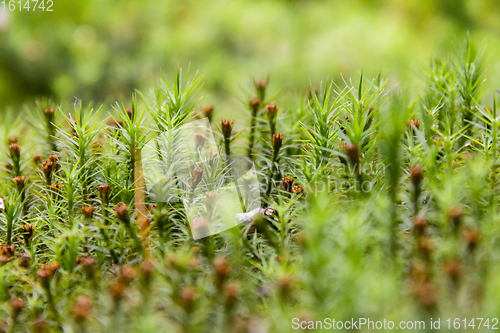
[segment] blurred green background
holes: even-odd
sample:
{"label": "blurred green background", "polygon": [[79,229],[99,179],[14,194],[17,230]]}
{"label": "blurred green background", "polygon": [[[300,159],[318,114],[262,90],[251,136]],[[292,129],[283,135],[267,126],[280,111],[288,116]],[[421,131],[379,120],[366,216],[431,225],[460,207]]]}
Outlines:
{"label": "blurred green background", "polygon": [[39,96],[49,96],[59,100],[78,98],[104,103],[127,99],[135,88],[147,93],[161,73],[170,76],[178,65],[204,75],[203,95],[206,103],[222,104],[231,107],[231,96],[238,97],[253,77],[264,78],[270,73],[272,86],[281,90],[306,89],[310,82],[315,83],[322,79],[358,76],[362,68],[369,77],[379,72],[406,84],[418,81],[419,69],[433,57],[457,49],[468,30],[479,45],[487,45],[488,88],[499,88],[500,76],[500,1],[496,0],[340,0],[333,1],[298,0],[152,0],[148,1],[116,0],[94,0],[72,1],[54,0],[53,12],[30,11],[0,12],[0,109],[32,101]]}

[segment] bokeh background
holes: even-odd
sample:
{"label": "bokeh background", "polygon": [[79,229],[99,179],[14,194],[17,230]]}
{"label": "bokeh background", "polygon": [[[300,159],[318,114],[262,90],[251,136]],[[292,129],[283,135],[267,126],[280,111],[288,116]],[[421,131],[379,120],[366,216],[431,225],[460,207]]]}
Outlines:
{"label": "bokeh background", "polygon": [[286,0],[96,0],[72,1],[54,0],[53,12],[30,11],[0,12],[0,111],[9,106],[16,108],[41,96],[48,96],[58,100],[67,100],[76,97],[101,103],[109,103],[129,97],[135,88],[147,93],[162,73],[169,77],[179,65],[204,76],[203,94],[207,103],[219,104],[226,108],[233,107],[229,99],[241,94],[252,78],[265,78],[269,73],[273,87],[298,91],[325,79],[358,76],[361,70],[371,77],[380,72],[408,85],[418,81],[420,68],[433,57],[455,50],[469,31],[478,44],[487,46],[486,56],[490,89],[500,87],[500,4],[499,0]]}

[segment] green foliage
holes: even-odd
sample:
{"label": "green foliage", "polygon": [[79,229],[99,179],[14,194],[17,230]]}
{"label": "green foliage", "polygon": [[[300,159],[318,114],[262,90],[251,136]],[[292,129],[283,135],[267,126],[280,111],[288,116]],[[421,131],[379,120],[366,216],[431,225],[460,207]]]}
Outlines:
{"label": "green foliage", "polygon": [[[118,100],[126,102],[136,87],[145,92],[153,87],[154,77],[161,77],[162,71],[173,71],[179,65],[198,69],[206,76],[202,95],[228,115],[238,106],[225,98],[241,93],[241,86],[235,82],[251,75],[264,78],[271,73],[273,89],[293,88],[303,92],[309,81],[318,82],[328,76],[339,82],[345,77],[357,77],[360,63],[368,75],[396,73],[404,83],[414,78],[414,64],[424,63],[430,56],[454,50],[453,41],[465,38],[467,31],[486,43],[491,51],[498,53],[500,44],[497,34],[500,28],[498,0],[339,0],[335,1],[313,0],[271,0],[267,1],[197,0],[155,0],[149,1],[123,0],[118,9],[114,0],[95,0],[55,3],[51,12],[36,10],[8,10],[9,5],[18,2],[6,0],[7,11],[0,16],[0,109],[8,106],[17,107],[33,96],[49,96],[58,101],[77,98],[110,104]],[[488,84],[496,88],[500,82],[499,69],[491,67]]]}
{"label": "green foliage", "polygon": [[[250,219],[223,232],[194,241],[190,228],[204,221],[193,221],[184,201],[160,202],[146,192],[142,175],[141,150],[148,141],[166,130],[171,131],[195,118],[212,115],[213,108],[198,112],[196,94],[202,81],[177,71],[171,84],[164,76],[151,96],[134,93],[130,108],[125,104],[94,109],[77,102],[70,111],[43,100],[22,116],[6,115],[1,134],[2,158],[7,164],[2,171],[0,227],[0,327],[10,331],[145,332],[278,332],[292,331],[292,319],[311,321],[327,319],[348,320],[364,317],[373,320],[424,320],[428,331],[430,318],[456,318],[493,318],[500,312],[498,287],[500,231],[498,184],[498,131],[500,123],[495,97],[482,102],[479,87],[485,77],[470,39],[459,57],[432,61],[424,74],[426,88],[409,92],[383,80],[380,74],[371,80],[360,74],[359,81],[330,81],[308,94],[270,94],[270,81],[254,81],[241,108],[249,117],[210,123],[213,129],[220,129],[219,150],[235,157],[241,152],[249,165],[256,164],[263,207]],[[195,165],[205,171],[198,175],[216,188],[230,171],[215,167],[231,160],[201,160]],[[200,204],[208,213],[216,194],[208,192]],[[180,191],[196,191],[193,179],[183,180]],[[174,149],[167,159],[181,159],[184,154]]]}

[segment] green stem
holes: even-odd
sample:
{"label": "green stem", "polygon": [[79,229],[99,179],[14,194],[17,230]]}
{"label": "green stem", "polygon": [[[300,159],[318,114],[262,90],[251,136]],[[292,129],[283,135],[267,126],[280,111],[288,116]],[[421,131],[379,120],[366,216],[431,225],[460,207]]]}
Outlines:
{"label": "green stem", "polygon": [[391,194],[390,221],[390,252],[393,258],[396,256],[397,247],[396,230],[397,225],[396,206],[396,195],[395,190],[391,190]]}
{"label": "green stem", "polygon": [[105,229],[101,226],[99,226],[100,231],[104,241],[110,252],[111,258],[112,256],[113,263],[118,263],[118,258],[115,252],[112,247],[112,245],[108,236]]}
{"label": "green stem", "polygon": [[128,225],[127,223],[127,229],[130,235],[133,239],[136,246],[142,254],[143,252],[143,248],[142,244],[137,236],[137,235],[131,223],[131,221]]}
{"label": "green stem", "polygon": [[419,212],[419,199],[421,191],[420,185],[414,187],[414,195],[413,199],[414,203],[414,216],[417,216]]}
{"label": "green stem", "polygon": [[256,113],[252,113],[251,125],[250,130],[249,144],[248,151],[247,155],[249,159],[253,160],[253,157],[252,153],[254,145],[255,135],[256,115]]}
{"label": "green stem", "polygon": [[13,167],[16,178],[17,177],[21,176],[21,171],[20,160],[21,159],[16,157],[16,158],[11,159],[13,160]]}
{"label": "green stem", "polygon": [[224,142],[225,148],[225,152],[227,160],[229,160],[230,154],[230,138],[225,138]]}
{"label": "green stem", "polygon": [[271,136],[271,141],[272,143],[272,139],[275,133],[276,133],[275,124],[274,120],[270,120],[269,122],[270,126]]}
{"label": "green stem", "polygon": [[13,220],[9,218],[7,221],[7,233],[6,242],[7,246],[9,246],[11,245],[12,233]]}
{"label": "green stem", "polygon": [[53,152],[57,152],[57,145],[55,141],[55,128],[54,124],[50,121],[47,121],[47,129],[48,141],[51,147],[51,149]]}
{"label": "green stem", "polygon": [[60,320],[58,312],[56,308],[50,286],[50,281],[47,281],[46,290],[47,297],[47,301],[49,306],[50,311],[51,311],[56,322],[60,325]]}
{"label": "green stem", "polygon": [[[270,174],[269,174],[267,187],[266,196],[268,199],[272,189],[272,180],[274,179],[275,171],[275,167],[277,160],[278,162],[279,149],[277,150],[273,149],[273,153],[272,164],[270,170]],[[276,171],[278,171],[277,169],[276,167]]]}

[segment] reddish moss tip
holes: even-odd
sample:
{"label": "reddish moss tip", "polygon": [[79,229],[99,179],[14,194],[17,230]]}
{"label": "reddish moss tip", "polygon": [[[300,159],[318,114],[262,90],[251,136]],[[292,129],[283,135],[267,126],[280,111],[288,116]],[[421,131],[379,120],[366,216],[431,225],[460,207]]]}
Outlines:
{"label": "reddish moss tip", "polygon": [[273,121],[276,116],[278,112],[278,106],[275,104],[270,104],[266,105],[266,110],[268,117],[270,121]]}
{"label": "reddish moss tip", "polygon": [[115,213],[116,211],[117,216],[120,220],[126,224],[129,224],[130,222],[128,212],[128,206],[122,202],[119,202],[114,209]]}
{"label": "reddish moss tip", "polygon": [[278,151],[282,146],[283,137],[282,134],[278,133],[274,133],[273,136],[272,141],[273,139],[273,147],[275,151]]}
{"label": "reddish moss tip", "polygon": [[256,98],[251,98],[249,101],[249,105],[254,114],[255,115],[258,111],[260,107],[260,103],[261,103],[260,99]]}
{"label": "reddish moss tip", "polygon": [[83,206],[82,209],[82,214],[84,217],[85,218],[89,219],[93,218],[94,211],[94,207],[92,206]]}
{"label": "reddish moss tip", "polygon": [[227,278],[232,270],[232,268],[229,261],[226,257],[218,257],[214,259],[213,264],[215,274],[218,281],[221,282]]}
{"label": "reddish moss tip", "polygon": [[74,303],[73,311],[75,318],[76,323],[80,323],[87,320],[90,316],[92,309],[92,302],[90,298],[86,296],[80,295],[77,300],[75,304]]}
{"label": "reddish moss tip", "polygon": [[9,147],[10,157],[14,159],[18,159],[20,158],[20,154],[21,148],[17,143],[13,143],[9,145]]}
{"label": "reddish moss tip", "polygon": [[418,187],[420,184],[423,178],[423,167],[420,165],[414,165],[409,168],[411,182],[412,182],[414,186]]}
{"label": "reddish moss tip", "polygon": [[234,121],[230,120],[226,120],[222,119],[220,123],[221,127],[221,131],[225,139],[229,139],[231,137]]}
{"label": "reddish moss tip", "polygon": [[288,192],[292,192],[293,178],[287,176],[283,178],[282,179],[282,186],[284,190]]}

